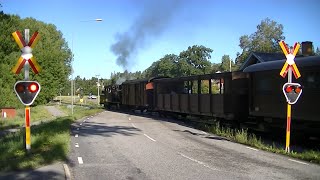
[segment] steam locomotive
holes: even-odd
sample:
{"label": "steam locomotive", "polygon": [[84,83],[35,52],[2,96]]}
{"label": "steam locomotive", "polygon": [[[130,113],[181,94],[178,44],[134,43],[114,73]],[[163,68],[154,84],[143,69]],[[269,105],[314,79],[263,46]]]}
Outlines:
{"label": "steam locomotive", "polygon": [[[174,78],[160,77],[148,79],[126,81],[119,85],[111,85],[104,88],[102,102],[106,108],[137,109],[155,111],[161,114],[168,113],[178,114],[184,116],[188,115],[212,117],[225,121],[254,128],[261,131],[271,131],[276,128],[282,129],[286,127],[287,102],[282,91],[283,84],[287,82],[287,78],[282,78],[279,74],[281,69],[285,62],[284,58],[276,60],[256,63],[245,62],[246,66],[239,71],[233,72],[218,73]],[[320,114],[317,106],[320,101],[320,56],[301,56],[294,59],[302,77],[294,81],[303,85],[303,91],[297,103],[292,106],[292,131],[301,132],[307,136],[320,137]]]}

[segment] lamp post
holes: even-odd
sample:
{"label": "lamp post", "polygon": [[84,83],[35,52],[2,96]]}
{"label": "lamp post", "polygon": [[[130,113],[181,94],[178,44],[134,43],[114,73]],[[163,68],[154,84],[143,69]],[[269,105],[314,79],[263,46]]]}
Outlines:
{"label": "lamp post", "polygon": [[97,86],[98,92],[97,93],[97,97],[98,95],[97,100],[98,102],[97,103],[99,107],[100,99],[100,94],[99,89],[100,85],[99,78],[100,75],[96,75],[97,78],[98,76]]}
{"label": "lamp post", "polygon": [[[71,75],[71,106],[72,116],[74,112],[73,106],[74,102],[74,96],[73,98],[75,91],[75,83],[73,79],[73,68],[72,68]],[[87,22],[94,21],[99,22],[103,20],[99,18],[96,19],[81,21],[78,22]],[[73,44],[74,38],[74,36],[73,38],[74,33],[72,33],[72,52],[74,52]],[[74,56],[72,56],[71,67],[72,67],[72,62],[74,60]]]}

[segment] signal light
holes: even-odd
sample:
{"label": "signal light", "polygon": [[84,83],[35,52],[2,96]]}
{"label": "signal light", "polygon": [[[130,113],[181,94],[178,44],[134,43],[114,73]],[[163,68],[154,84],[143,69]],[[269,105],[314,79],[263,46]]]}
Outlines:
{"label": "signal light", "polygon": [[300,84],[296,83],[285,83],[283,86],[283,92],[285,96],[288,103],[291,104],[295,104],[299,98],[302,92],[302,86]]}
{"label": "signal light", "polygon": [[22,92],[26,89],[25,88],[22,84],[18,84],[15,88],[17,92],[21,93]]}
{"label": "signal light", "polygon": [[39,88],[39,86],[35,83],[31,83],[28,88],[31,93],[37,92]]}
{"label": "signal light", "polygon": [[20,101],[25,105],[31,105],[34,101],[40,91],[40,85],[38,82],[34,81],[17,81],[14,87],[14,91],[15,91]]}
{"label": "signal light", "polygon": [[296,87],[295,90],[296,93],[300,93],[302,89],[301,87]]}
{"label": "signal light", "polygon": [[285,90],[288,94],[289,93],[292,92],[293,88],[292,86],[287,86]]}

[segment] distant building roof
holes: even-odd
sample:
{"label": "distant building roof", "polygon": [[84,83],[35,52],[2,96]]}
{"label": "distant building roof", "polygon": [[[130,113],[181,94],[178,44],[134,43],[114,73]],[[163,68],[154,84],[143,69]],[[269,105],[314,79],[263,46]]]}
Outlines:
{"label": "distant building roof", "polygon": [[241,65],[240,70],[244,70],[247,67],[254,64],[266,62],[278,60],[282,60],[285,59],[285,55],[282,53],[268,53],[252,52],[243,64]]}

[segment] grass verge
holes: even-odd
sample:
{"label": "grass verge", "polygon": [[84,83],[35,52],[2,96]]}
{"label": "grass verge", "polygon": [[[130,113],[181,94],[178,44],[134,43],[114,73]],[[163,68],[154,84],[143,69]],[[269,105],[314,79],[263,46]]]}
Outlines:
{"label": "grass verge", "polygon": [[103,111],[105,110],[101,107],[93,107],[89,108],[89,107],[78,106],[74,106],[73,112],[73,116],[72,114],[71,110],[71,106],[68,106],[62,105],[57,107],[61,108],[59,109],[61,110],[70,116],[72,116],[74,117],[75,120],[87,116],[92,115]]}
{"label": "grass verge", "polygon": [[[16,112],[16,117],[14,118],[10,118],[6,119],[0,118],[0,130],[8,129],[11,128],[22,127],[25,123],[25,116],[24,109],[17,109]],[[40,105],[42,106],[31,107],[30,109],[31,115],[31,122],[34,122],[42,120],[49,120],[54,118],[54,116],[52,116],[50,112],[48,112],[44,105]]]}
{"label": "grass verge", "polygon": [[[83,98],[83,102],[81,104],[80,99],[80,97],[76,96],[74,96],[74,101],[73,103],[77,105],[85,105],[94,106],[98,104],[98,98],[96,99],[88,99],[88,96],[84,96]],[[58,96],[54,98],[55,103],[56,102],[60,102],[60,101],[65,104],[71,104],[72,99],[71,96]]]}
{"label": "grass verge", "polygon": [[236,130],[220,126],[219,123],[215,123],[217,124],[209,125],[198,125],[198,128],[202,129],[217,135],[225,137],[231,140],[231,141],[247,145],[263,150],[275,153],[281,154],[300,159],[314,163],[320,164],[320,151],[318,150],[306,150],[302,152],[297,152],[291,151],[290,153],[286,153],[284,149],[282,147],[281,149],[274,144],[272,145],[264,144],[260,138],[257,138],[254,134],[248,133],[247,129]]}
{"label": "grass verge", "polygon": [[73,122],[71,117],[62,117],[50,122],[41,124],[37,126],[31,128],[31,152],[28,154],[25,150],[24,141],[24,137],[25,131],[23,130],[13,134],[10,134],[0,139],[0,170],[4,171],[22,169],[31,169],[39,167],[40,165],[49,164],[55,161],[64,160],[66,159],[69,150],[70,136],[70,124]]}
{"label": "grass verge", "polygon": [[[75,119],[79,119],[85,116],[94,115],[95,113],[103,111],[103,109],[90,109],[83,107],[74,107],[74,116],[70,116],[62,117],[56,119],[52,121],[46,122],[36,126],[31,126],[31,152],[27,153],[25,150],[24,138],[25,130],[23,129],[19,132],[10,134],[6,136],[0,138],[0,171],[7,171],[27,169],[34,169],[46,165],[50,164],[57,161],[65,161],[70,150],[70,124],[74,122]],[[64,106],[59,107],[67,111],[70,109]]]}

